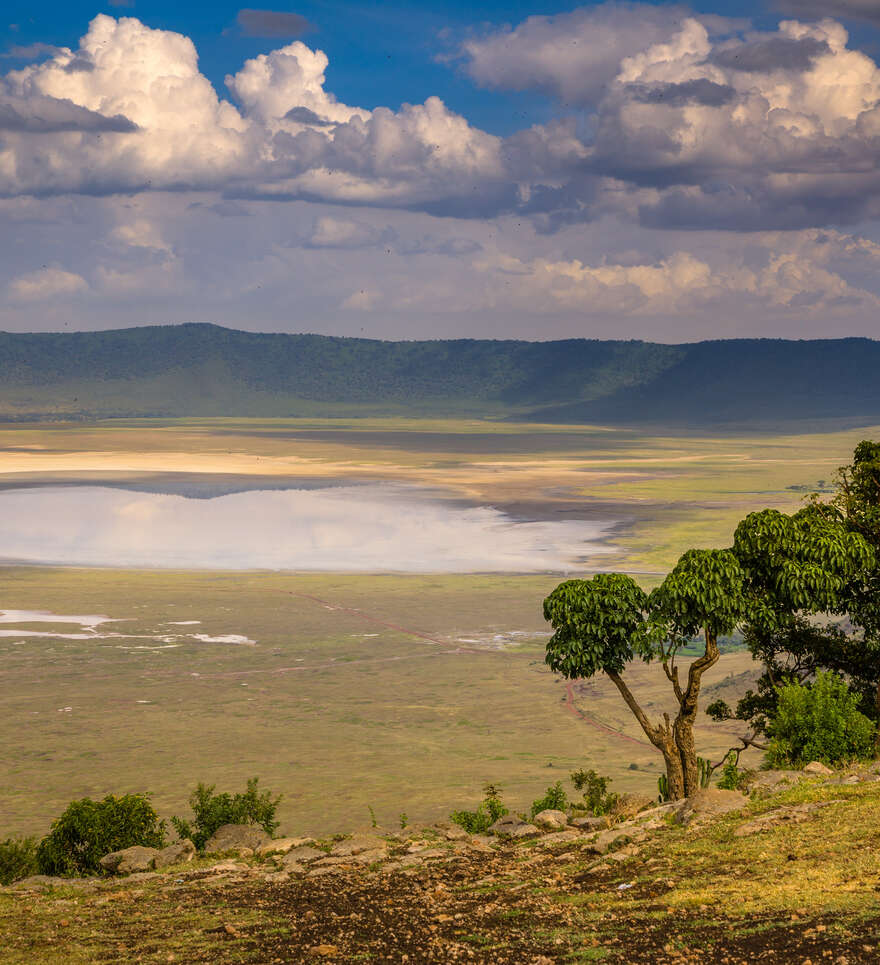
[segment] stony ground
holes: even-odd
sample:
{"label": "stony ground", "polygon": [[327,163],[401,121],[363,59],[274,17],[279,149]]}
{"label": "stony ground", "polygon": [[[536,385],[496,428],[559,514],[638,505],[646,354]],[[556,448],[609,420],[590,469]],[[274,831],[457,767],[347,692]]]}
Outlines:
{"label": "stony ground", "polygon": [[205,962],[217,963],[362,962],[422,962],[539,963],[603,961],[611,963],[799,963],[880,963],[880,776],[868,771],[758,790],[738,811],[724,814],[731,801],[721,795],[680,817],[656,811],[600,832],[571,829],[515,839],[459,838],[453,828],[420,828],[385,836],[370,828],[336,840],[284,842],[285,853],[204,858],[157,872],[107,880],[0,888],[0,961],[7,963]]}

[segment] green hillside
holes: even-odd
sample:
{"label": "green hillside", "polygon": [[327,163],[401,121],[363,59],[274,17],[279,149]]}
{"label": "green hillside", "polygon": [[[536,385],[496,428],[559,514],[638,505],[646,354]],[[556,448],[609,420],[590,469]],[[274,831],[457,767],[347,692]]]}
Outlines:
{"label": "green hillside", "polygon": [[283,416],[390,415],[510,417],[543,422],[662,423],[676,425],[771,423],[823,418],[856,424],[876,422],[880,413],[880,342],[864,339],[810,341],[742,340],[669,345],[635,341],[566,340],[550,342],[472,340],[391,342],[326,336],[246,333],[201,323],[99,332],[0,334],[0,418],[152,416]]}

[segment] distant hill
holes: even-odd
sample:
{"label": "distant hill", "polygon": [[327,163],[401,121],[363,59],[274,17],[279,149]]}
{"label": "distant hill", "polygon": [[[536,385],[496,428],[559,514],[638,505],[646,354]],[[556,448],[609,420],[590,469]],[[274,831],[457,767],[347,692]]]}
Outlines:
{"label": "distant hill", "polygon": [[880,342],[867,339],[801,341],[738,340],[669,345],[637,341],[566,340],[547,342],[468,340],[392,342],[311,335],[255,334],[204,324],[183,324],[101,332],[0,334],[0,419],[217,416],[369,416],[397,415],[503,418],[562,423],[663,424],[698,428],[713,425],[775,425],[817,420],[855,425],[880,423]]}

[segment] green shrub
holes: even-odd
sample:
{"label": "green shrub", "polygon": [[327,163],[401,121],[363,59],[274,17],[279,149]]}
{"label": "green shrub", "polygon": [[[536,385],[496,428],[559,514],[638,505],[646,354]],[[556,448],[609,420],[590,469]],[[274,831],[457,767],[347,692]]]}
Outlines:
{"label": "green shrub", "polygon": [[49,834],[40,843],[37,849],[37,860],[40,872],[49,875],[72,876],[94,874],[100,871],[99,859],[108,853],[136,845],[163,848],[165,825],[159,819],[146,794],[130,794],[119,797],[109,795],[99,802],[86,798],[72,802],[52,825]]}
{"label": "green shrub", "polygon": [[820,672],[811,684],[788,683],[779,689],[776,714],[767,727],[771,739],[767,755],[770,766],[802,766],[814,760],[830,765],[871,756],[875,734],[875,724],[858,710],[859,699],[840,676],[830,672]]}
{"label": "green shrub", "polygon": [[562,811],[566,811],[568,805],[568,801],[566,793],[562,786],[561,782],[556,782],[556,784],[548,788],[544,796],[534,801],[531,806],[531,817],[533,818],[540,812],[548,809]]}
{"label": "green shrub", "polygon": [[608,814],[613,808],[620,798],[617,793],[608,791],[608,786],[611,782],[610,778],[601,776],[593,769],[585,770],[581,769],[572,773],[570,779],[577,790],[583,792],[585,807],[593,814],[598,816]]}
{"label": "green shrub", "polygon": [[490,784],[484,788],[485,798],[475,811],[454,811],[450,816],[451,821],[471,834],[481,833],[485,831],[500,818],[508,813],[508,809],[503,806],[500,797],[501,789],[495,785]]}
{"label": "green shrub", "polygon": [[0,885],[7,885],[38,872],[36,839],[30,837],[21,839],[8,838],[0,843]]}
{"label": "green shrub", "polygon": [[274,818],[282,796],[274,798],[268,790],[258,791],[258,778],[254,777],[247,781],[246,792],[231,794],[226,792],[215,794],[215,785],[206,785],[200,782],[190,796],[189,803],[193,813],[191,821],[174,816],[171,823],[181,838],[190,838],[199,851],[203,850],[207,841],[224,824],[251,824],[260,826],[271,836],[280,824]]}
{"label": "green shrub", "polygon": [[735,790],[743,790],[746,781],[750,772],[742,770],[738,767],[737,754],[731,751],[725,759],[717,785],[720,789]]}

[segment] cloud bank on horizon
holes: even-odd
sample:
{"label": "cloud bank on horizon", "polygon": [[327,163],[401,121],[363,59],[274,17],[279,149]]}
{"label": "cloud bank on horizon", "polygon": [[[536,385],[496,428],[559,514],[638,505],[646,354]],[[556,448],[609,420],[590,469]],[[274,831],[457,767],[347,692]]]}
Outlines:
{"label": "cloud bank on horizon", "polygon": [[[208,318],[227,324],[399,337],[471,334],[541,337],[618,334],[666,340],[746,334],[875,334],[880,303],[878,223],[880,205],[880,68],[830,15],[879,20],[873,0],[785,0],[778,5],[791,14],[771,30],[678,7],[609,2],[460,38],[452,66],[485,89],[547,97],[548,120],[502,137],[479,128],[435,97],[394,109],[346,105],[327,88],[328,55],[299,39],[244,61],[220,95],[201,70],[190,38],[128,17],[95,16],[77,48],[36,45],[32,62],[0,76],[0,218],[7,224],[0,322],[6,327],[85,327]],[[249,36],[282,37],[304,33],[311,25],[300,14],[240,10],[237,26]]]}

